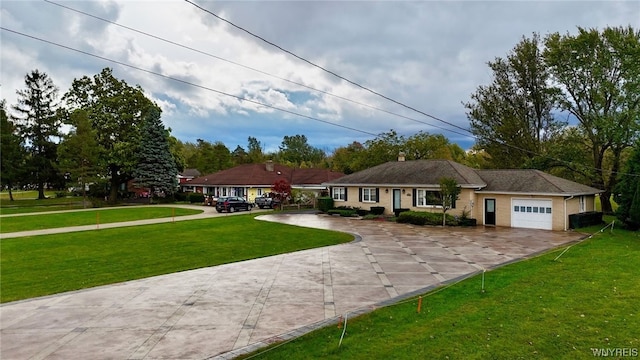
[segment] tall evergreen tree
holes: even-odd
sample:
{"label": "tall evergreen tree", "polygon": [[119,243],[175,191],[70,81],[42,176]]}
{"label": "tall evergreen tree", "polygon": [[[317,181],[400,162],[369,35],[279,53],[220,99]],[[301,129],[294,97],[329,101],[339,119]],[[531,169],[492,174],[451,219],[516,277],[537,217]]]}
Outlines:
{"label": "tall evergreen tree", "polygon": [[144,118],[141,128],[141,139],[136,157],[137,163],[133,171],[134,179],[137,186],[150,188],[151,198],[157,192],[163,192],[169,195],[174,193],[178,185],[177,176],[178,172],[175,161],[170,149],[169,140],[169,135],[162,123],[160,115],[160,110],[156,107],[151,107]]}
{"label": "tall evergreen tree", "polygon": [[14,201],[12,190],[14,185],[16,185],[20,179],[21,171],[24,167],[25,153],[22,139],[17,133],[16,127],[9,118],[6,111],[6,103],[4,99],[0,103],[0,183],[8,188],[10,201]]}
{"label": "tall evergreen tree", "polygon": [[30,181],[37,186],[38,194],[38,199],[45,199],[44,189],[46,184],[56,178],[56,172],[57,144],[53,141],[59,136],[60,120],[56,113],[58,106],[57,100],[58,90],[47,74],[40,72],[36,69],[25,76],[25,89],[17,91],[18,98],[17,103],[13,108],[15,112],[15,120],[20,134],[26,142],[29,154],[26,169],[30,175]]}
{"label": "tall evergreen tree", "polygon": [[625,223],[629,227],[635,230],[640,228],[640,140],[635,143],[632,153],[626,164],[623,174],[619,178],[619,180],[614,190],[614,199],[618,205],[616,212],[617,218]]}

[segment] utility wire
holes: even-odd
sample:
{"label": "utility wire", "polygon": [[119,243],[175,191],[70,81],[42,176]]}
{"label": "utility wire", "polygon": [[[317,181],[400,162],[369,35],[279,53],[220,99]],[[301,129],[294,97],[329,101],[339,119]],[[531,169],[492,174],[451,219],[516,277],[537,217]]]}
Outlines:
{"label": "utility wire", "polygon": [[363,133],[368,135],[377,136],[377,134],[343,125],[338,124],[295,112],[257,101],[249,99],[205,86],[196,84],[180,79],[169,76],[133,65],[84,51],[31,35],[27,34],[0,26],[0,29],[6,31],[25,37],[59,47],[89,56],[130,68],[160,77],[202,89],[223,95],[235,98],[239,100],[244,101],[304,118],[357,132]]}
{"label": "utility wire", "polygon": [[115,22],[65,5],[48,0],[44,0],[44,2],[105,22],[125,29],[172,45],[176,46],[222,61],[271,77],[320,93],[327,95],[365,107],[391,115],[409,120],[462,136],[474,139],[472,135],[465,134],[460,132],[399,114],[351,99],[322,90],[285,78],[230,60],[221,57],[180,43],[124,25]]}
{"label": "utility wire", "polygon": [[328,73],[355,86],[389,101],[430,118],[466,132],[471,133],[470,130],[454,124],[422,111],[398,101],[348,79],[340,75],[298,55],[290,51],[285,49],[278,45],[246,29],[235,24],[200,6],[189,0],[183,0],[186,2],[201,10],[234,27],[274,47],[296,58]]}
{"label": "utility wire", "polygon": [[[413,111],[443,123],[471,134],[471,137],[477,140],[477,137],[468,129],[459,126],[422,111],[398,101],[351,80],[340,75],[335,72],[328,69],[296,54],[236,24],[189,0],[184,1],[239,30],[248,34],[310,65],[328,73],[346,82],[389,101]],[[495,141],[502,145],[531,154],[540,156],[564,164],[568,166],[573,164],[571,162],[550,157],[542,154],[500,141]],[[585,167],[598,172],[605,173],[605,170],[592,167]],[[624,174],[620,172],[606,171],[610,174]]]}
{"label": "utility wire", "polygon": [[[6,31],[35,40],[79,53],[113,63],[177,82],[237,99],[293,115],[334,126],[377,137],[380,134],[376,134],[344,125],[338,124],[274,106],[228,93],[205,86],[196,84],[180,79],[169,76],[133,65],[91,53],[64,45],[51,41],[0,26],[0,29]],[[555,158],[500,141],[496,141],[503,146],[546,158],[569,166],[573,164],[572,162]],[[640,176],[639,175],[621,172],[606,171],[609,174],[625,175],[632,176]],[[605,170],[593,167],[578,165],[584,168],[604,173]]]}

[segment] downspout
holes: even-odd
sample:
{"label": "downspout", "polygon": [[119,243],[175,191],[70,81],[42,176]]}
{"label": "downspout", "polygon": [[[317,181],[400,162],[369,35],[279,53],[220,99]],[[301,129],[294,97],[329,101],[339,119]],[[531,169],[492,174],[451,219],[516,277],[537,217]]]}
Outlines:
{"label": "downspout", "polygon": [[572,195],[568,198],[565,198],[564,201],[564,231],[566,231],[568,230],[568,226],[567,221],[568,223],[567,206],[567,201],[572,199],[576,196]]}

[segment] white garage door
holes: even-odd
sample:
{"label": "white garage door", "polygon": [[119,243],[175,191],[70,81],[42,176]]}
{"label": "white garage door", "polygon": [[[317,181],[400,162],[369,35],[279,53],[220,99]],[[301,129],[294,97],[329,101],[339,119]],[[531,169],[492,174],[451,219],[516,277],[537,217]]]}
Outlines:
{"label": "white garage door", "polygon": [[550,200],[512,199],[512,211],[511,222],[512,227],[521,228],[546,229],[551,230],[552,228],[552,201]]}

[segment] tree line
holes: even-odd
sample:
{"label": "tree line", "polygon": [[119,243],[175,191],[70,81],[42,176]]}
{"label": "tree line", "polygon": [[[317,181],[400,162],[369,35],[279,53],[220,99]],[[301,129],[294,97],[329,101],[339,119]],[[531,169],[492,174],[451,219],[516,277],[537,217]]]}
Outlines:
{"label": "tree line", "polygon": [[608,27],[602,30],[578,28],[577,35],[553,33],[543,38],[538,34],[523,38],[505,58],[498,57],[488,63],[493,76],[491,84],[479,86],[471,96],[471,101],[464,103],[473,133],[477,138],[476,149],[486,152],[489,166],[507,168],[535,168],[604,190],[601,199],[604,212],[612,212],[611,196],[625,190],[616,185],[621,181],[625,162],[637,148],[640,135],[640,42],[640,32],[630,27]]}
{"label": "tree line", "polygon": [[[44,186],[62,188],[71,184],[104,183],[111,201],[116,201],[121,184],[131,179],[144,186],[169,193],[175,186],[175,173],[192,167],[206,174],[247,163],[260,163],[269,160],[296,167],[322,167],[349,174],[395,159],[403,151],[407,159],[450,159],[475,168],[534,168],[604,190],[601,203],[605,212],[612,212],[611,194],[624,209],[629,209],[633,199],[640,197],[638,167],[632,160],[637,158],[640,146],[640,33],[630,27],[608,27],[603,30],[578,28],[577,35],[553,33],[543,37],[535,33],[529,38],[525,37],[504,57],[497,57],[488,63],[492,76],[491,84],[479,86],[464,105],[476,143],[471,151],[465,151],[442,135],[421,132],[408,136],[400,135],[392,129],[362,143],[356,142],[337,148],[331,153],[310,145],[305,134],[285,136],[277,151],[267,153],[257,138],[248,136],[246,148],[239,145],[232,151],[221,142],[198,139],[195,143],[178,141],[162,124],[160,108],[145,96],[142,88],[115,78],[109,68],[93,76],[74,80],[69,90],[58,99],[58,89],[47,75],[35,70],[25,76],[25,88],[17,91],[18,100],[9,113],[2,101],[2,185],[10,188],[20,184],[33,184],[39,189],[39,197],[44,197]],[[64,135],[60,129],[63,124],[72,129]]]}

